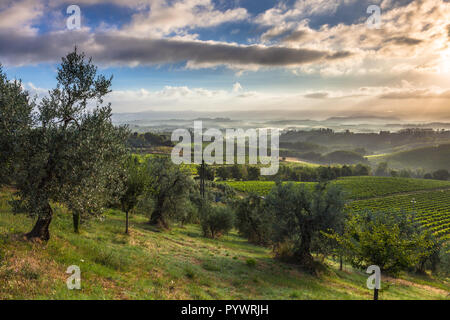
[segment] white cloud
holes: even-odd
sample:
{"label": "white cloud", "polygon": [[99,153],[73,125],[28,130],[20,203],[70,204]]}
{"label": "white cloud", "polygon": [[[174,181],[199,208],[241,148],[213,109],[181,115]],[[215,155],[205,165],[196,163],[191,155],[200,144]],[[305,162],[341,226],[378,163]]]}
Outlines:
{"label": "white cloud", "polygon": [[44,5],[40,1],[30,0],[21,0],[17,1],[9,0],[2,0],[0,3],[0,30],[20,30],[21,32],[25,32],[29,34],[35,33],[37,30],[32,27],[33,22],[39,19],[43,15]]}
{"label": "white cloud", "polygon": [[246,19],[248,16],[247,10],[243,8],[238,8],[221,11],[216,9],[212,0],[178,0],[170,3],[162,1],[151,1],[148,7],[133,15],[131,23],[124,28],[124,32],[135,36],[152,37],[160,37],[168,35],[172,33],[184,35],[190,30],[199,27],[203,28],[216,26],[226,22],[234,22]]}
{"label": "white cloud", "polygon": [[233,92],[236,93],[237,93],[243,90],[243,89],[240,83],[238,82],[237,82],[233,84]]}

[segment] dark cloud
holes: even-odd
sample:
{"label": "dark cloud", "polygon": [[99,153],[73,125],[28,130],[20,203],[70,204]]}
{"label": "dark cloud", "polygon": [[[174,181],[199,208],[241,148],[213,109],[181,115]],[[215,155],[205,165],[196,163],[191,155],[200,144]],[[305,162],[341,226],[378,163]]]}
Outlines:
{"label": "dark cloud", "polygon": [[181,62],[189,62],[195,64],[232,65],[283,66],[298,65],[323,60],[332,60],[344,58],[352,55],[348,52],[332,52],[304,49],[298,49],[274,46],[266,47],[256,45],[244,46],[212,42],[190,41],[163,39],[149,39],[120,36],[104,33],[95,35],[82,32],[46,34],[34,36],[6,33],[0,33],[0,61],[9,64],[21,64],[57,61],[70,50],[77,45],[89,55],[93,56],[97,62],[108,64],[141,64],[145,65],[160,64],[167,64]]}
{"label": "dark cloud", "polygon": [[419,44],[424,41],[420,39],[418,39],[407,37],[393,37],[388,39],[384,42],[389,42],[393,43],[397,45],[402,45],[411,46]]}
{"label": "dark cloud", "polygon": [[316,99],[324,99],[328,98],[329,94],[325,92],[316,92],[318,93],[313,93],[304,95],[305,98]]}
{"label": "dark cloud", "polygon": [[293,31],[293,32],[286,36],[281,40],[284,42],[297,42],[302,39],[307,35],[307,32],[303,30],[296,30],[298,31]]}

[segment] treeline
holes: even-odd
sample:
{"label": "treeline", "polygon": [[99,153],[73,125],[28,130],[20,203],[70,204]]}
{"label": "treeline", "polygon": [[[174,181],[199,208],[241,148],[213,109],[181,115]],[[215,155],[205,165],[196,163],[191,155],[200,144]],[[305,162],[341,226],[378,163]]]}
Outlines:
{"label": "treeline", "polygon": [[154,147],[166,146],[170,147],[174,146],[173,142],[170,139],[170,137],[165,135],[152,133],[153,132],[148,132],[141,134],[135,132],[130,134],[127,140],[127,145],[133,149],[137,150],[140,149],[146,149]]}
{"label": "treeline", "polygon": [[337,150],[326,153],[327,148],[316,144],[300,141],[296,142],[280,142],[280,156],[285,157],[293,157],[320,164],[349,164],[368,163],[368,160],[364,156],[367,151],[363,148],[357,148],[353,150]]}
{"label": "treeline", "polygon": [[388,162],[380,162],[374,172],[374,175],[387,177],[388,176],[394,177],[413,178],[418,178],[439,180],[443,180],[445,181],[450,179],[450,172],[446,169],[442,169],[436,170],[432,172],[427,172],[423,169],[413,170],[407,169],[397,170],[389,168]]}
{"label": "treeline", "polygon": [[[373,151],[395,147],[404,145],[424,142],[429,143],[441,143],[450,140],[450,130],[437,130],[422,128],[412,128],[398,131],[398,132],[381,131],[378,133],[355,133],[348,130],[344,132],[336,132],[331,129],[320,129],[307,131],[299,130],[291,130],[283,133],[280,137],[280,145],[287,143],[291,143],[295,144],[300,142],[328,147],[334,147],[351,146],[354,148],[364,148]],[[310,151],[318,152],[317,149]]]}
{"label": "treeline", "polygon": [[245,181],[263,180],[268,181],[275,181],[279,180],[286,181],[294,181],[315,182],[332,180],[340,177],[355,176],[366,176],[371,174],[371,170],[370,166],[364,164],[335,166],[320,166],[316,167],[308,166],[295,166],[281,165],[278,170],[277,174],[269,176],[260,176],[260,167],[248,165],[236,165],[224,165],[206,166],[206,170],[205,175],[207,180],[212,180],[216,179],[225,181],[231,179]]}

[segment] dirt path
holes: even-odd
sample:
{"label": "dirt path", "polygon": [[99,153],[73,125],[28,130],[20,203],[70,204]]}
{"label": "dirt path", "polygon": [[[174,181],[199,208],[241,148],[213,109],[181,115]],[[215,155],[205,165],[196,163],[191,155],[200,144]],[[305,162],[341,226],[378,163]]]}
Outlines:
{"label": "dirt path", "polygon": [[441,295],[445,297],[450,298],[450,291],[447,291],[443,289],[437,288],[433,286],[416,283],[404,279],[392,278],[384,275],[383,280],[389,283],[397,284],[406,286],[419,288],[428,291],[435,293],[437,295]]}

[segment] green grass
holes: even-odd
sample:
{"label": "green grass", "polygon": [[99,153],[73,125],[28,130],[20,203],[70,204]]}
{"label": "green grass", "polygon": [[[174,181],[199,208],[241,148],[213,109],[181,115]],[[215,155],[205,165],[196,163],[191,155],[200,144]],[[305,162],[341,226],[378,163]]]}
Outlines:
{"label": "green grass", "polygon": [[[344,177],[332,182],[342,187],[349,199],[361,199],[377,197],[400,193],[419,191],[450,188],[450,181],[445,181],[405,178],[376,177],[370,176],[362,176],[360,177]],[[225,183],[237,190],[241,192],[250,193],[252,192],[261,195],[265,195],[269,193],[271,189],[275,186],[275,182],[269,181],[226,181]],[[312,182],[294,182],[297,184],[303,184],[312,187],[316,184]]]}
{"label": "green grass", "polygon": [[[339,271],[335,263],[328,260],[326,272],[317,278],[301,272],[297,267],[274,260],[269,249],[251,245],[234,232],[218,240],[204,239],[198,226],[174,227],[171,231],[161,232],[146,225],[147,217],[133,216],[131,222],[131,232],[129,236],[124,235],[124,214],[117,211],[108,212],[104,221],[92,220],[82,226],[81,235],[72,233],[71,217],[60,207],[55,208],[56,216],[51,226],[52,239],[46,244],[24,242],[21,235],[31,229],[32,221],[24,217],[11,214],[7,201],[11,196],[10,192],[3,190],[0,194],[0,299],[7,299],[371,299],[371,293],[365,286],[367,275],[346,266],[345,271]],[[404,275],[404,280],[392,279],[383,281],[382,299],[445,299],[450,291],[450,283],[429,276],[420,278],[412,275]],[[65,283],[68,276],[65,272],[70,265],[81,266],[82,290],[68,290]]]}
{"label": "green grass", "polygon": [[[275,182],[271,181],[226,181],[224,182],[220,182],[226,184],[238,191],[246,193],[254,193],[260,195],[267,195],[275,185]],[[296,182],[296,184],[302,184],[313,187],[316,183],[303,182]]]}

